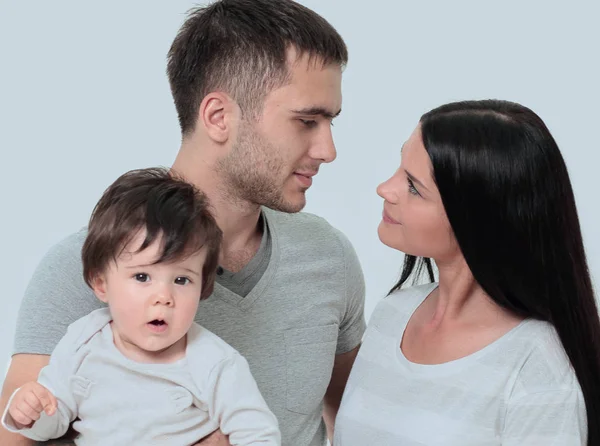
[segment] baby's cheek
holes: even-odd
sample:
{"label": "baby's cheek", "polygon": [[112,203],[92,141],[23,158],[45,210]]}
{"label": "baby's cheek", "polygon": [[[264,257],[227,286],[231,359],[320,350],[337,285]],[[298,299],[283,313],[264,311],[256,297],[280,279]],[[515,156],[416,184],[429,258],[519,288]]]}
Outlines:
{"label": "baby's cheek", "polygon": [[177,313],[177,318],[182,325],[191,325],[195,318],[196,313],[198,309],[199,298],[195,297],[187,299],[180,305],[176,309]]}
{"label": "baby's cheek", "polygon": [[[145,313],[145,309],[141,306],[135,304],[131,302],[123,302],[115,307],[111,308],[112,313],[114,318],[118,317],[123,323],[128,324],[134,321],[139,320],[144,317]],[[116,311],[117,315],[114,315]]]}

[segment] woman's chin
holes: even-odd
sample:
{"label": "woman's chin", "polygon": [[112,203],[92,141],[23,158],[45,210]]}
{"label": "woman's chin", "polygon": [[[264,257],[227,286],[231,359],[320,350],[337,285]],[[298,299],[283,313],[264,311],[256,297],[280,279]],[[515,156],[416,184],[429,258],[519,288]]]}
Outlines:
{"label": "woman's chin", "polygon": [[391,248],[398,250],[403,251],[401,245],[400,241],[398,236],[394,236],[394,234],[390,234],[389,228],[386,228],[386,224],[382,221],[379,226],[377,231],[379,239],[382,243]]}

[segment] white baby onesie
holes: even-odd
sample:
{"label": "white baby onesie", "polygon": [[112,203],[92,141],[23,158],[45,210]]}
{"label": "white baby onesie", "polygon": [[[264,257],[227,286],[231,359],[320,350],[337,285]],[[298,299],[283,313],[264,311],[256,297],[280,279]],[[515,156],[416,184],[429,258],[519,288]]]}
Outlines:
{"label": "white baby onesie", "polygon": [[229,437],[229,442],[235,446],[258,445],[280,446],[281,442],[277,421],[261,395],[246,361],[236,350],[210,331],[194,323],[188,333],[185,357],[175,363],[165,364],[138,363],[127,358],[114,346],[110,312],[106,307],[93,312],[70,325],[68,331],[51,355],[49,365],[41,370],[38,381],[52,392],[60,403],[54,416],[41,415],[31,428],[18,430],[6,409],[1,422],[9,431],[18,432],[39,442],[63,436],[72,421],[76,420],[73,426],[80,434],[75,441],[78,446],[105,444],[116,445],[192,445],[218,428]]}

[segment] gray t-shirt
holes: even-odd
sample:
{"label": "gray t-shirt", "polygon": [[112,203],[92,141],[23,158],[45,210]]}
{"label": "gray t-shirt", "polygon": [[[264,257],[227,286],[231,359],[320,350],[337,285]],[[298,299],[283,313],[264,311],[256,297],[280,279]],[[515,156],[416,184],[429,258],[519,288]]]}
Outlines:
{"label": "gray t-shirt", "polygon": [[[269,264],[258,282],[245,298],[216,283],[214,293],[200,304],[195,320],[230,344],[246,358],[263,396],[278,419],[282,435],[282,444],[292,446],[323,446],[326,442],[326,432],[322,417],[322,401],[330,379],[335,355],[347,352],[359,345],[365,329],[363,309],[365,289],[363,275],[356,254],[347,238],[321,218],[307,213],[287,214],[265,209],[264,213],[270,233],[271,253]],[[49,251],[36,270],[25,293],[18,316],[14,353],[30,353],[49,354],[64,334],[69,324],[103,305],[86,285],[82,277],[81,250],[86,234],[82,231],[65,239]]]}
{"label": "gray t-shirt", "polygon": [[217,270],[216,282],[239,296],[246,297],[258,282],[266,270],[270,261],[271,249],[271,236],[267,226],[266,219],[263,214],[259,223],[262,227],[262,239],[258,251],[247,264],[239,272],[231,272],[219,266]]}

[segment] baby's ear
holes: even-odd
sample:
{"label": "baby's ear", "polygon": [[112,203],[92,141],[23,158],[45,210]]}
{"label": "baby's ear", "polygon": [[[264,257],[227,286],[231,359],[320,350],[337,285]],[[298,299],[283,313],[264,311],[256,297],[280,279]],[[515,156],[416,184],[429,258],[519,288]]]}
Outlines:
{"label": "baby's ear", "polygon": [[91,285],[94,292],[98,299],[107,304],[106,287],[106,281],[103,274],[100,274],[96,276],[91,280]]}

